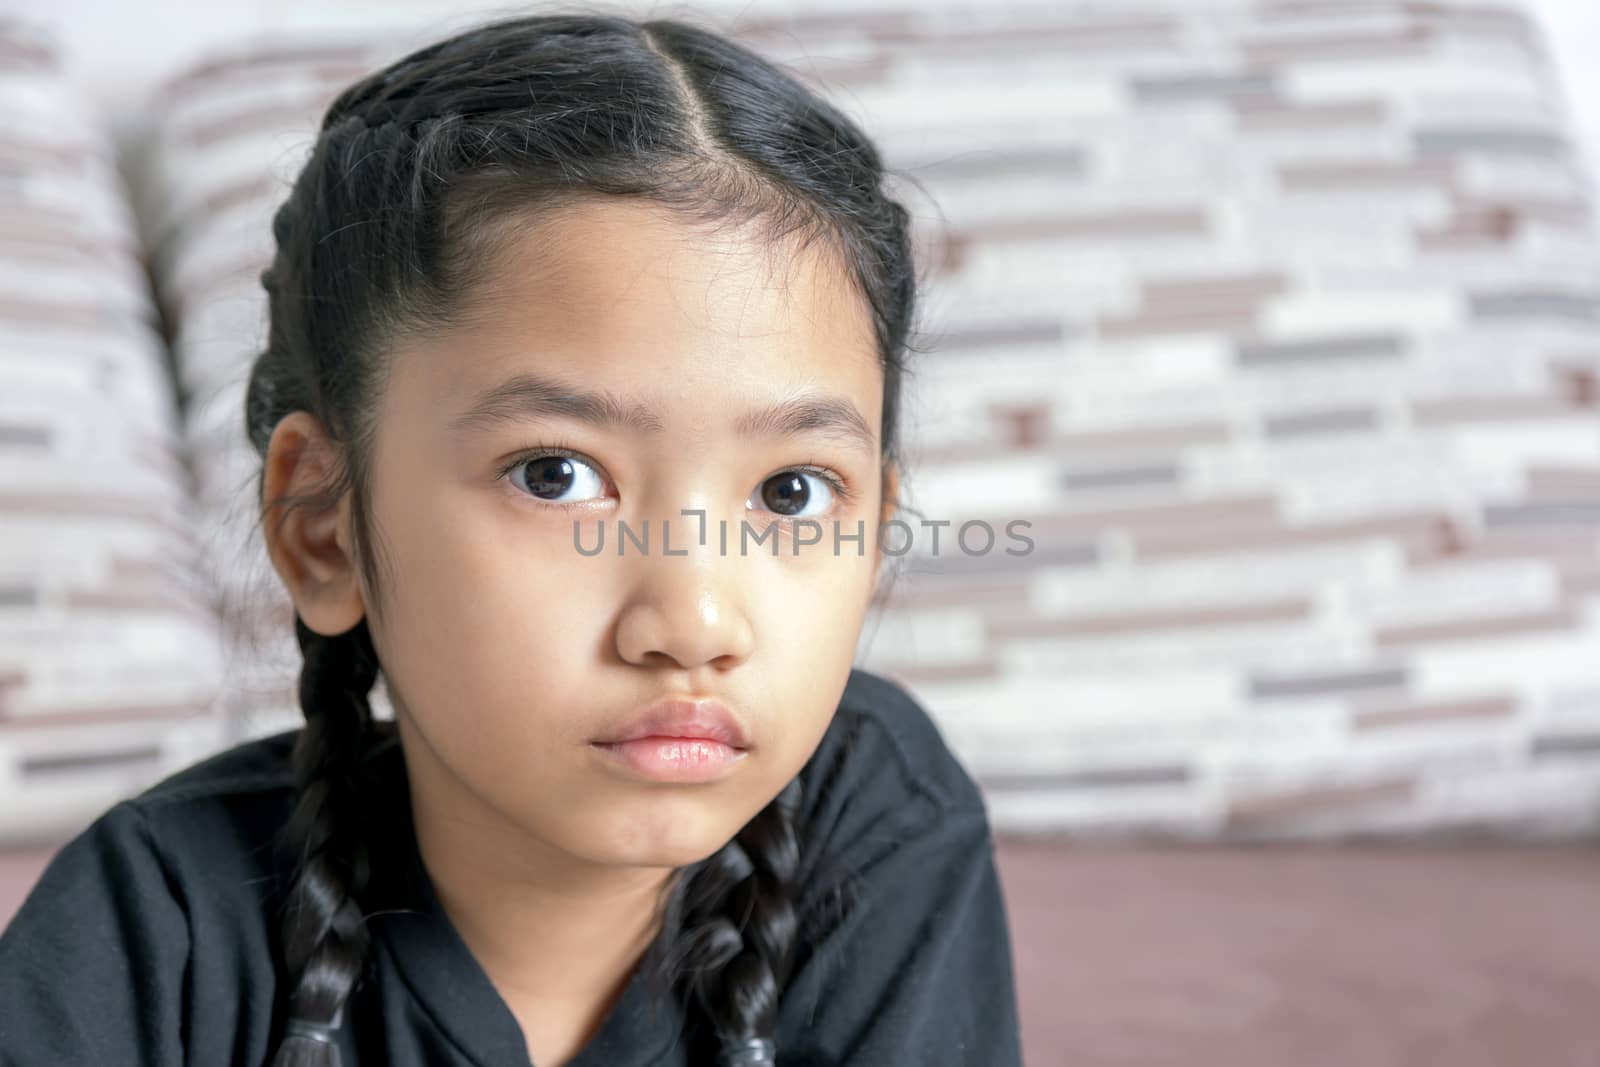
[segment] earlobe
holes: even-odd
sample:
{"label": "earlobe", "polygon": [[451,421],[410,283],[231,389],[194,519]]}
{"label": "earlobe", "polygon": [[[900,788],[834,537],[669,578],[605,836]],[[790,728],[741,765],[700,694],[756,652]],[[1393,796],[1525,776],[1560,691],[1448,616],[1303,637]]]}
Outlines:
{"label": "earlobe", "polygon": [[328,494],[338,467],[337,447],[314,416],[302,410],[286,415],[273,430],[263,471],[261,522],[269,556],[299,615],[311,630],[329,636],[345,632],[358,623],[365,613],[350,536],[349,493],[330,499]]}

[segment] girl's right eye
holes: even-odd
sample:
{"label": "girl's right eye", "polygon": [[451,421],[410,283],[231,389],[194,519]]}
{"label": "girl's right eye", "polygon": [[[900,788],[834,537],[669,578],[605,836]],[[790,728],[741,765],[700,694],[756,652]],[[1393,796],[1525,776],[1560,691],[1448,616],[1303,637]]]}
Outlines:
{"label": "girl's right eye", "polygon": [[575,503],[604,497],[604,480],[592,466],[575,456],[559,453],[548,453],[519,459],[507,471],[513,483],[538,499],[559,504]]}

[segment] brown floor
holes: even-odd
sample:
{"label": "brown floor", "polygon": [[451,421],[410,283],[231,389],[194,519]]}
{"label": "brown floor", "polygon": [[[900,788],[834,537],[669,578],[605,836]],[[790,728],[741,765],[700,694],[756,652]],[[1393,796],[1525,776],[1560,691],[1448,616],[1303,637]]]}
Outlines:
{"label": "brown floor", "polygon": [[[1600,848],[1434,848],[1402,846],[1257,849],[1108,848],[1007,840],[998,853],[1012,923],[1027,1067],[1597,1067],[1600,1063]],[[9,920],[49,851],[0,852],[0,925]]]}
{"label": "brown floor", "polygon": [[1600,1064],[1600,848],[1426,848],[1409,846],[1273,850],[1093,849],[1014,842],[1002,846],[999,861],[1013,923],[1027,1067],[1194,1067],[1198,1065],[1314,1067],[1595,1067]]}

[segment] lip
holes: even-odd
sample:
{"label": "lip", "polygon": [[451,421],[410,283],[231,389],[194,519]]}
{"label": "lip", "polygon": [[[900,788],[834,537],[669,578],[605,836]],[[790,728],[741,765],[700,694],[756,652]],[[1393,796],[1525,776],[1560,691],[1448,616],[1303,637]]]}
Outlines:
{"label": "lip", "polygon": [[616,745],[648,738],[657,739],[697,740],[717,743],[741,751],[751,748],[749,733],[737,716],[723,703],[713,698],[693,698],[668,694],[641,708],[625,725],[593,739],[593,744]]}
{"label": "lip", "polygon": [[595,743],[591,746],[630,775],[652,781],[674,783],[708,782],[730,775],[736,766],[750,756],[748,752],[717,741],[694,738],[685,739],[657,735],[618,743]]}

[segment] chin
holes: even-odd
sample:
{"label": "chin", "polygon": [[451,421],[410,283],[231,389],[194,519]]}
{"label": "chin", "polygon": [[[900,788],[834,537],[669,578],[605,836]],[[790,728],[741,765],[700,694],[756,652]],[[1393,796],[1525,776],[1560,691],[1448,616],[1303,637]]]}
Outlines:
{"label": "chin", "polygon": [[[731,840],[744,823],[730,826],[723,820],[710,820],[687,813],[675,815],[657,801],[649,813],[641,817],[621,815],[605,835],[610,843],[602,862],[633,867],[676,868],[695,864],[715,854]],[[595,842],[590,840],[588,849],[593,850]]]}

